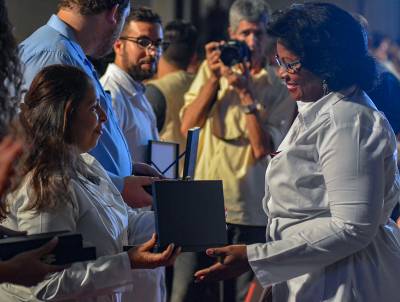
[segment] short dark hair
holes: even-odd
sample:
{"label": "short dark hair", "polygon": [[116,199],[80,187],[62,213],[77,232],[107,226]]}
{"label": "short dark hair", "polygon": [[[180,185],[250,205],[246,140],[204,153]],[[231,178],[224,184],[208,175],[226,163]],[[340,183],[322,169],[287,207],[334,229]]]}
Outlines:
{"label": "short dark hair", "polygon": [[131,0],[59,0],[58,9],[78,7],[81,15],[95,15],[110,9],[116,5],[119,5],[119,11],[123,10],[127,7]]}
{"label": "short dark hair", "polygon": [[186,69],[190,63],[191,60],[197,48],[197,31],[194,25],[193,26],[190,22],[186,22],[181,20],[175,20],[170,22],[165,26],[164,35],[164,40],[167,47],[164,51],[162,55],[167,62],[176,66],[181,69]]}
{"label": "short dark hair", "polygon": [[131,9],[130,15],[126,18],[123,30],[123,32],[126,30],[130,23],[134,21],[138,22],[157,23],[161,25],[162,25],[161,17],[150,8],[145,6],[141,6],[139,7],[135,7]]}
{"label": "short dark hair", "polygon": [[370,90],[376,82],[377,74],[376,61],[369,55],[367,45],[367,34],[360,24],[347,12],[333,4],[325,3],[306,3],[304,4],[295,4],[275,17],[268,27],[267,33],[277,38],[280,43],[299,57],[303,66],[322,79],[326,81],[330,90],[336,91],[355,84],[365,90]]}

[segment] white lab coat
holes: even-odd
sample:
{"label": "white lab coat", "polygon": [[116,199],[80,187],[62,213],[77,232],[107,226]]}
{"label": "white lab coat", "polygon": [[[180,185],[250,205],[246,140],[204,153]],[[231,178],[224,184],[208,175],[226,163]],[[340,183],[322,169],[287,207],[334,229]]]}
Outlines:
{"label": "white lab coat", "polygon": [[267,230],[267,243],[250,245],[247,250],[250,265],[263,286],[273,285],[274,301],[281,302],[289,301],[310,302],[333,301],[337,302],[358,301],[366,302],[385,301],[400,301],[399,283],[400,263],[400,231],[389,218],[394,205],[399,199],[400,180],[396,162],[396,143],[394,134],[387,121],[365,94],[354,86],[340,93],[331,93],[314,103],[299,104],[299,114],[286,137],[278,149],[279,153],[271,160],[266,175],[266,195],[264,199],[264,206],[269,219]]}
{"label": "white lab coat", "polygon": [[3,283],[0,287],[0,301],[40,301],[45,300],[58,301],[62,300],[77,301],[122,301],[122,292],[133,290],[129,301],[137,301],[134,295],[135,287],[141,286],[130,267],[130,263],[127,253],[121,252],[124,245],[140,243],[148,239],[154,230],[154,215],[151,211],[138,213],[130,208],[124,203],[120,194],[109,178],[102,166],[89,154],[84,154],[83,157],[100,179],[99,186],[82,177],[78,180],[71,180],[69,188],[72,203],[59,205],[56,209],[43,211],[26,210],[29,201],[28,192],[28,183],[26,179],[18,191],[9,196],[10,206],[10,214],[3,224],[7,227],[15,230],[26,231],[31,234],[61,230],[68,230],[81,233],[84,241],[84,245],[95,246],[98,259],[90,262],[75,263],[69,268],[59,273],[53,274],[38,285],[30,288]]}

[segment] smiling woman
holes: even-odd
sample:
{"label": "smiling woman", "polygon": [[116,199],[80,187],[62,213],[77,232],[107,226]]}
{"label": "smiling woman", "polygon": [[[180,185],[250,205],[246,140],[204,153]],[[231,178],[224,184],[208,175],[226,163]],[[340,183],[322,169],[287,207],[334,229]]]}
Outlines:
{"label": "smiling woman", "polygon": [[293,124],[267,169],[264,204],[268,217],[267,244],[237,245],[207,250],[209,255],[224,255],[224,261],[196,273],[197,281],[230,278],[252,269],[263,287],[273,285],[273,301],[341,302],[360,301],[398,301],[398,273],[400,269],[400,231],[390,218],[390,213],[399,199],[400,178],[396,163],[396,141],[394,133],[384,115],[379,112],[363,90],[373,87],[376,76],[375,61],[368,55],[365,32],[351,15],[334,5],[325,3],[294,4],[270,24],[268,33],[277,38],[277,48],[279,72],[293,98],[298,101],[299,113]]}

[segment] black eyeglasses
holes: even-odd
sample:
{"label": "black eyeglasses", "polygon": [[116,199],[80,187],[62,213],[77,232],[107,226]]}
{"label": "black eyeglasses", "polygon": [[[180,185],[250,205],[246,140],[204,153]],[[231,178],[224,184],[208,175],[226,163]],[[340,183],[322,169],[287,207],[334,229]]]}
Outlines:
{"label": "black eyeglasses", "polygon": [[286,63],[281,60],[277,54],[275,57],[276,62],[278,66],[283,68],[289,73],[293,74],[299,72],[301,67],[301,61],[299,60],[291,62]]}
{"label": "black eyeglasses", "polygon": [[138,37],[140,38],[132,37],[121,37],[118,39],[123,40],[125,40],[136,43],[138,46],[144,49],[148,50],[153,47],[154,48],[158,51],[164,50],[167,48],[168,44],[168,43],[163,42],[162,40],[154,41],[146,37]]}

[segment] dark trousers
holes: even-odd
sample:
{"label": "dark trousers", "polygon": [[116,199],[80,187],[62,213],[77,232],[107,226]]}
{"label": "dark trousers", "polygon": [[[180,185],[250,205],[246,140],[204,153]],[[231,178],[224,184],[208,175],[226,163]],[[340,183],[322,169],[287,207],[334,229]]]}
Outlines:
{"label": "dark trousers", "polygon": [[[215,259],[209,257],[204,253],[183,253],[177,259],[175,263],[171,298],[171,302],[200,302],[204,301],[211,302],[223,302],[244,301],[250,283],[254,276],[251,271],[246,273],[235,279],[228,280],[222,283],[217,282],[199,283],[194,283],[193,275],[198,270],[209,266],[215,263]],[[231,224],[227,224],[227,232],[229,244],[249,244],[265,242],[265,227],[250,226]]]}

